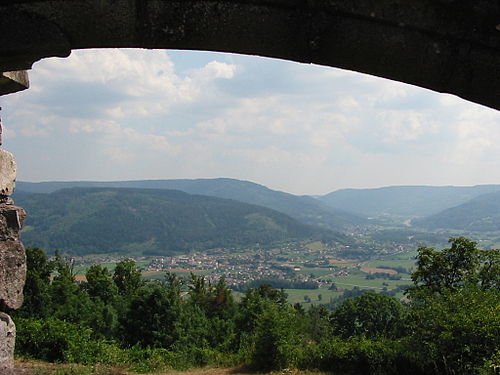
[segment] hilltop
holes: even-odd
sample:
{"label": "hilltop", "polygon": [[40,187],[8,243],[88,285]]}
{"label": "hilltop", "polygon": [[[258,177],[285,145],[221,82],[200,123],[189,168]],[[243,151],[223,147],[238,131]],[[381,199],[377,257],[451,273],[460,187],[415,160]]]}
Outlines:
{"label": "hilltop", "polygon": [[429,216],[449,208],[459,205],[484,194],[500,191],[500,185],[479,185],[466,187],[454,186],[393,186],[369,189],[343,189],[318,197],[320,201],[334,208],[343,210],[370,217],[395,216],[410,218]]}
{"label": "hilltop", "polygon": [[357,215],[338,209],[330,207],[322,202],[308,196],[299,196],[270,189],[262,185],[247,181],[225,178],[218,178],[214,179],[192,179],[158,180],[112,181],[107,182],[85,181],[61,182],[43,182],[35,183],[18,181],[15,196],[23,196],[29,193],[51,193],[64,188],[83,187],[137,188],[144,189],[170,189],[182,191],[189,194],[202,195],[235,200],[246,203],[266,207],[284,213],[305,224],[316,225],[337,231],[346,230],[354,226],[368,224],[368,220]]}
{"label": "hilltop", "polygon": [[412,221],[412,225],[429,229],[451,229],[483,232],[490,231],[500,231],[500,192],[493,193],[482,195],[460,205],[442,211],[434,215]]}
{"label": "hilltop", "polygon": [[28,246],[38,246],[50,250],[59,249],[65,252],[81,255],[96,253],[125,253],[165,255],[175,253],[219,247],[266,245],[281,241],[320,238],[324,240],[332,240],[342,237],[327,230],[303,224],[284,214],[267,208],[226,199],[190,194],[174,190],[137,189],[125,188],[72,188],[55,191],[49,194],[20,194],[16,199],[16,203],[24,207],[29,213],[23,233],[23,242]]}

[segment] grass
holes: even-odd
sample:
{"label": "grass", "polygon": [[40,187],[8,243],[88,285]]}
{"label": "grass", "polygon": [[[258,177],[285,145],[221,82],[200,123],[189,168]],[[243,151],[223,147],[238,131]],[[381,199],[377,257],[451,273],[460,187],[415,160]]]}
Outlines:
{"label": "grass", "polygon": [[[341,292],[325,289],[327,288],[320,288],[316,289],[285,289],[285,291],[288,295],[288,302],[292,304],[299,303],[305,306],[309,306],[312,304],[324,304],[329,302],[331,297],[332,298],[336,297],[342,294]],[[309,296],[312,302],[307,303],[304,299],[304,296]],[[318,298],[318,294],[322,296],[321,302]]]}
{"label": "grass", "polygon": [[313,251],[320,251],[325,249],[325,245],[321,242],[319,241],[315,241],[317,242],[313,242],[306,245],[306,247]]}
{"label": "grass", "polygon": [[393,289],[400,285],[409,284],[411,281],[401,280],[392,280],[379,278],[375,279],[366,279],[364,275],[351,275],[340,277],[333,279],[338,288],[351,289],[355,286],[357,286],[362,289],[371,289],[376,291],[380,291],[385,287],[389,290]]}

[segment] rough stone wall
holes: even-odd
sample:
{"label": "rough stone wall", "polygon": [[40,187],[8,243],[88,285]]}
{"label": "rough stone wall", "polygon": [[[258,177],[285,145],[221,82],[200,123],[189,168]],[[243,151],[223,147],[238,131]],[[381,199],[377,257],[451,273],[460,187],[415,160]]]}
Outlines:
{"label": "rough stone wall", "polygon": [[5,312],[21,307],[23,300],[23,290],[26,274],[26,255],[19,234],[24,222],[25,212],[22,208],[15,206],[10,196],[14,192],[16,175],[16,165],[12,154],[4,150],[0,150],[0,374],[5,375],[10,373],[13,367],[13,360],[16,332],[14,322]]}

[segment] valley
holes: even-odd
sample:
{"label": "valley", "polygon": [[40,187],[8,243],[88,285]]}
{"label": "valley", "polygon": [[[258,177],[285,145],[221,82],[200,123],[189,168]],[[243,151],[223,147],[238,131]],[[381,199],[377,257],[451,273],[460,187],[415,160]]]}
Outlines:
{"label": "valley", "polygon": [[[383,292],[390,295],[403,296],[402,290],[410,283],[409,274],[414,266],[416,253],[402,247],[389,254],[360,259],[344,259],[336,256],[341,250],[327,247],[320,242],[289,243],[278,248],[266,249],[259,248],[233,249],[215,249],[208,252],[195,252],[181,255],[162,257],[131,257],[141,269],[144,278],[148,280],[164,280],[166,272],[188,277],[192,273],[199,276],[204,276],[207,281],[215,285],[222,276],[228,285],[237,295],[251,287],[255,287],[265,282],[278,289],[283,288],[287,294],[289,303],[298,303],[305,306],[327,304],[333,303],[336,298],[352,290]],[[78,280],[84,280],[85,273],[92,264],[102,264],[111,269],[125,257],[112,257],[108,256],[78,257],[69,258],[74,266]]]}
{"label": "valley", "polygon": [[[495,211],[499,185],[469,187],[391,187],[376,189],[341,190],[319,197],[295,196],[246,181],[226,179],[107,182],[74,182],[18,183],[15,200],[30,212],[22,237],[27,246],[39,246],[50,252],[59,249],[73,262],[80,279],[91,264],[100,264],[112,269],[116,263],[128,258],[135,260],[147,280],[163,280],[166,271],[187,277],[190,273],[202,275],[214,285],[222,276],[237,296],[246,289],[266,283],[286,291],[289,302],[304,305],[332,305],[343,296],[365,290],[403,297],[403,291],[410,282],[410,273],[414,266],[416,250],[420,245],[445,247],[449,238],[464,235],[479,242],[483,248],[494,248],[500,244],[500,226],[490,217]],[[474,220],[475,226],[463,224],[466,219]],[[454,219],[447,221],[446,214]]]}

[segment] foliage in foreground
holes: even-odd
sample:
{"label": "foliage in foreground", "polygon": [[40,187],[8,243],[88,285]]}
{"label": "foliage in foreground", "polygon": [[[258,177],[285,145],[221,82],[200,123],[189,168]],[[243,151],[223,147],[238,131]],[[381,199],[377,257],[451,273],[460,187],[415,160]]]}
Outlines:
{"label": "foliage in foreground", "polygon": [[15,318],[18,328],[17,354],[46,361],[119,366],[139,372],[147,372],[205,366],[251,365],[262,370],[291,368],[319,370],[358,374],[495,374],[500,365],[500,271],[500,251],[479,251],[475,243],[463,238],[453,238],[449,249],[438,251],[428,248],[420,248],[417,260],[417,269],[412,276],[414,284],[408,291],[409,303],[403,303],[386,295],[366,293],[344,301],[331,312],[323,306],[314,306],[308,310],[288,304],[284,293],[267,285],[247,290],[240,302],[234,300],[223,279],[213,285],[194,275],[188,281],[167,273],[164,281],[143,281],[134,263],[129,260],[118,264],[113,274],[101,266],[92,266],[87,273],[87,282],[81,285],[75,283],[70,266],[59,257],[50,262],[40,249],[28,249],[28,280],[26,286],[26,303]]}

